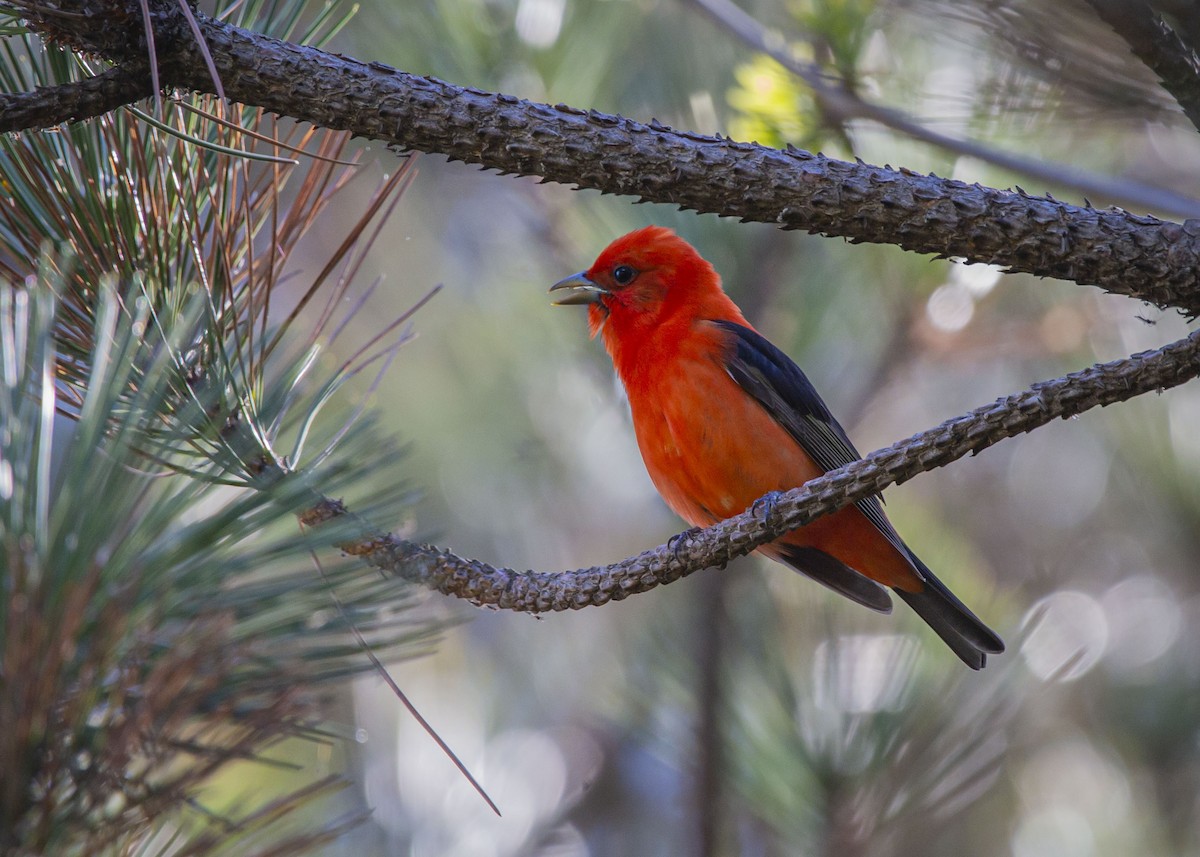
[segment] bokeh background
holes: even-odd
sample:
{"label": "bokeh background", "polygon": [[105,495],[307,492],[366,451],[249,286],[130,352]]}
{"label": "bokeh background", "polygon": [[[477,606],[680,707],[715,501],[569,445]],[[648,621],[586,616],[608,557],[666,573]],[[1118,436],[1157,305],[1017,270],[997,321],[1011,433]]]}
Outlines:
{"label": "bokeh background", "polygon": [[[902,605],[888,618],[861,610],[784,568],[753,558],[605,608],[540,618],[475,609],[431,595],[422,609],[449,622],[434,654],[389,666],[397,681],[503,809],[497,819],[374,675],[330,693],[326,711],[357,740],[330,744],[310,768],[348,770],[356,783],[329,811],[371,807],[372,819],[325,849],[325,855],[619,855],[744,854],[1107,855],[1200,853],[1200,479],[1200,389],[1193,385],[1044,428],[886,492],[890,517],[926,562],[1010,644],[979,674],[968,671]],[[862,450],[872,450],[1044,378],[1166,343],[1186,333],[1183,319],[1091,288],[688,213],[505,176],[421,155],[418,176],[385,226],[363,271],[385,277],[353,321],[348,350],[442,283],[372,398],[407,455],[378,463],[378,479],[409,484],[421,497],[396,527],[494,564],[548,570],[602,564],[661,543],[683,527],[657,497],[640,463],[622,395],[599,343],[588,340],[582,311],[549,306],[547,286],[588,264],[611,238],[651,222],[676,228],[714,263],[751,321],[803,366]],[[752,11],[869,99],[904,110],[937,131],[1194,195],[1200,192],[1200,140],[1122,43],[1079,2],[792,0],[755,4]],[[772,144],[802,147],[1079,201],[1072,188],[1035,186],[973,159],[929,148],[872,125],[828,122],[800,83],[677,0],[416,0],[403,4],[365,4],[333,46],[339,51],[467,85]],[[379,178],[397,168],[397,155],[376,145],[325,235],[311,238],[298,271],[318,269]]]}

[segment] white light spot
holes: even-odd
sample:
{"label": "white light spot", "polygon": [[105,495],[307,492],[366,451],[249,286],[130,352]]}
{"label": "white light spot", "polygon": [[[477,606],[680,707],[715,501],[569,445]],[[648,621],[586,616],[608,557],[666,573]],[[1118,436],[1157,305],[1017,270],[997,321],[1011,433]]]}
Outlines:
{"label": "white light spot", "polygon": [[693,118],[692,128],[703,131],[716,131],[720,126],[714,102],[710,92],[703,90],[692,93],[689,97],[689,102]]}
{"label": "white light spot", "polygon": [[952,282],[941,286],[932,293],[927,301],[926,312],[929,321],[938,329],[948,332],[956,332],[962,330],[972,319],[974,312],[974,301],[969,290]]}
{"label": "white light spot", "polygon": [[1002,274],[1002,269],[994,265],[980,264],[970,264],[959,263],[953,265],[950,270],[949,282],[964,287],[974,297],[978,299],[988,294],[997,284]]}
{"label": "white light spot", "polygon": [[1089,672],[1105,651],[1110,636],[1105,612],[1096,599],[1080,591],[1064,590],[1050,595],[1036,602],[1027,614],[1026,622],[1033,621],[1037,623],[1022,646],[1021,652],[1029,669],[1041,680],[1071,681]]}
{"label": "white light spot", "polygon": [[1132,802],[1127,772],[1119,762],[1099,750],[1083,737],[1070,736],[1049,744],[1022,763],[1016,771],[1015,782],[1022,805],[1029,811],[1037,812],[1059,807],[1079,812],[1089,819],[1104,825],[1119,824],[1131,810]]}
{"label": "white light spot", "polygon": [[911,674],[919,650],[914,640],[908,635],[846,635],[819,643],[814,656],[816,681],[815,698],[819,708],[857,714],[901,709],[903,703],[904,690],[909,686]]}
{"label": "white light spot", "polygon": [[561,29],[565,5],[565,0],[520,0],[515,19],[515,27],[518,37],[533,48],[547,48],[554,44],[558,37]]}
{"label": "white light spot", "polygon": [[1178,600],[1160,579],[1151,575],[1138,575],[1119,582],[1108,590],[1101,598],[1110,629],[1110,642],[1106,659],[1115,669],[1123,671],[1134,670],[1161,657],[1177,639],[1181,630],[1182,618]]}
{"label": "white light spot", "polygon": [[1090,857],[1096,852],[1094,836],[1087,819],[1079,813],[1065,807],[1033,812],[1024,816],[1013,836],[1011,845],[1013,857],[1043,857],[1050,854],[1059,857]]}

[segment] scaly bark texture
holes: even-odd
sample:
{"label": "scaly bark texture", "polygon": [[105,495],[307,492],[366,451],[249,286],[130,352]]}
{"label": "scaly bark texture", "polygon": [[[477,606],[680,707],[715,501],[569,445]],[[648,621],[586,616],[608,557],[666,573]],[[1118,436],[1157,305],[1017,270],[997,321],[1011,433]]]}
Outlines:
{"label": "scaly bark texture", "polygon": [[92,118],[152,95],[148,72],[144,67],[136,69],[131,65],[112,68],[90,78],[49,87],[40,87],[30,92],[16,93],[0,93],[0,131],[38,129],[43,127]]}
{"label": "scaly bark texture", "polygon": [[[405,148],[438,153],[489,168],[708,212],[865,242],[895,244],[909,250],[1001,265],[1010,270],[1090,284],[1195,316],[1200,313],[1200,220],[1175,223],[1113,209],[1102,210],[920,174],[704,136],[563,105],[550,106],[455,85],[265,37],[195,13],[228,98],[284,115]],[[146,60],[141,18],[136,0],[19,0],[35,29],[78,50],[101,54],[119,64]],[[160,73],[165,86],[208,92],[216,90],[203,57],[175,6],[156,1],[152,6]],[[4,116],[0,130],[14,129]]]}
{"label": "scaly bark texture", "polygon": [[[688,531],[667,544],[608,566],[550,573],[520,572],[457,556],[444,548],[417,544],[391,534],[365,534],[361,540],[340,545],[341,549],[386,572],[483,606],[534,613],[597,606],[669,583],[709,566],[724,564],[789,531],[883,489],[1050,422],[1150,392],[1171,388],[1200,375],[1200,331],[1177,343],[1034,385],[1028,390],[998,400],[875,453],[704,530]],[[304,524],[313,525],[350,514],[340,502],[324,498],[303,516]],[[263,478],[279,478],[278,470]]]}

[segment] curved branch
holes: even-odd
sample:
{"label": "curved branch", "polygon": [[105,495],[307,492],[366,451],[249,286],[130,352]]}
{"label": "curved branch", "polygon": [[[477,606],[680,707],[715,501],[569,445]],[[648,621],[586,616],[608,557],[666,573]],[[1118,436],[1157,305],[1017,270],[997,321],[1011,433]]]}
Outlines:
{"label": "curved branch", "polygon": [[[274,39],[199,15],[200,26],[228,98],[305,121],[406,148],[438,153],[489,168],[713,213],[867,242],[895,244],[908,250],[1001,265],[1016,271],[1092,284],[1195,316],[1200,314],[1200,219],[1177,224],[1113,209],[1101,210],[904,171],[839,161],[797,150],[784,151],[684,132],[563,105],[552,106],[462,87]],[[138,57],[137,38],[131,34],[127,53],[113,57],[114,33],[87,30],[124,26],[105,4],[121,0],[60,0],[63,5],[93,13],[54,18],[54,30],[121,61]],[[159,41],[159,58],[165,84],[211,93],[213,85],[204,57],[190,37]],[[38,3],[44,19],[50,4]],[[1188,213],[1200,213],[1199,202]]]}
{"label": "curved branch", "polygon": [[[369,565],[479,605],[526,612],[545,612],[596,606],[669,583],[706,567],[721,566],[792,529],[917,475],[1058,419],[1184,383],[1200,374],[1200,335],[1200,331],[1170,345],[1037,384],[1026,391],[1003,398],[877,452],[707,529],[684,533],[667,544],[608,566],[553,573],[519,572],[460,557],[445,549],[417,544],[390,534],[365,535],[362,540],[338,546],[345,552],[362,558]],[[351,514],[339,501],[326,499],[304,514],[304,524],[313,525]]]}
{"label": "curved branch", "polygon": [[[1200,316],[1200,219],[1179,225],[1115,210],[1097,210],[941,178],[841,161],[797,150],[786,151],[672,130],[654,121],[647,125],[620,117],[560,105],[552,106],[458,86],[281,42],[208,19],[205,32],[230,98],[332,128],[513,173],[675,204],[683,208],[870,242],[896,244],[906,249],[1003,265],[1011,270],[1078,281]],[[203,91],[212,89],[206,66],[196,58],[169,72],[172,83]]]}
{"label": "curved branch", "polygon": [[0,133],[48,128],[66,123],[93,118],[153,95],[146,69],[144,65],[138,67],[116,66],[89,78],[49,87],[39,87],[32,91],[17,93],[0,93]]}

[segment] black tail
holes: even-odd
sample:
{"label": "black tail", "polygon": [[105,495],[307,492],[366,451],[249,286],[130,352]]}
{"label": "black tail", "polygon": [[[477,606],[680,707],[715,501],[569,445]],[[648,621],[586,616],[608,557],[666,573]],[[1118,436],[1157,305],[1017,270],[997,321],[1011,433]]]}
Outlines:
{"label": "black tail", "polygon": [[1004,642],[962,603],[912,552],[908,550],[908,555],[925,580],[924,590],[916,593],[895,589],[895,593],[915,611],[967,665],[974,669],[981,669],[986,663],[986,654],[997,654],[1004,651]]}

